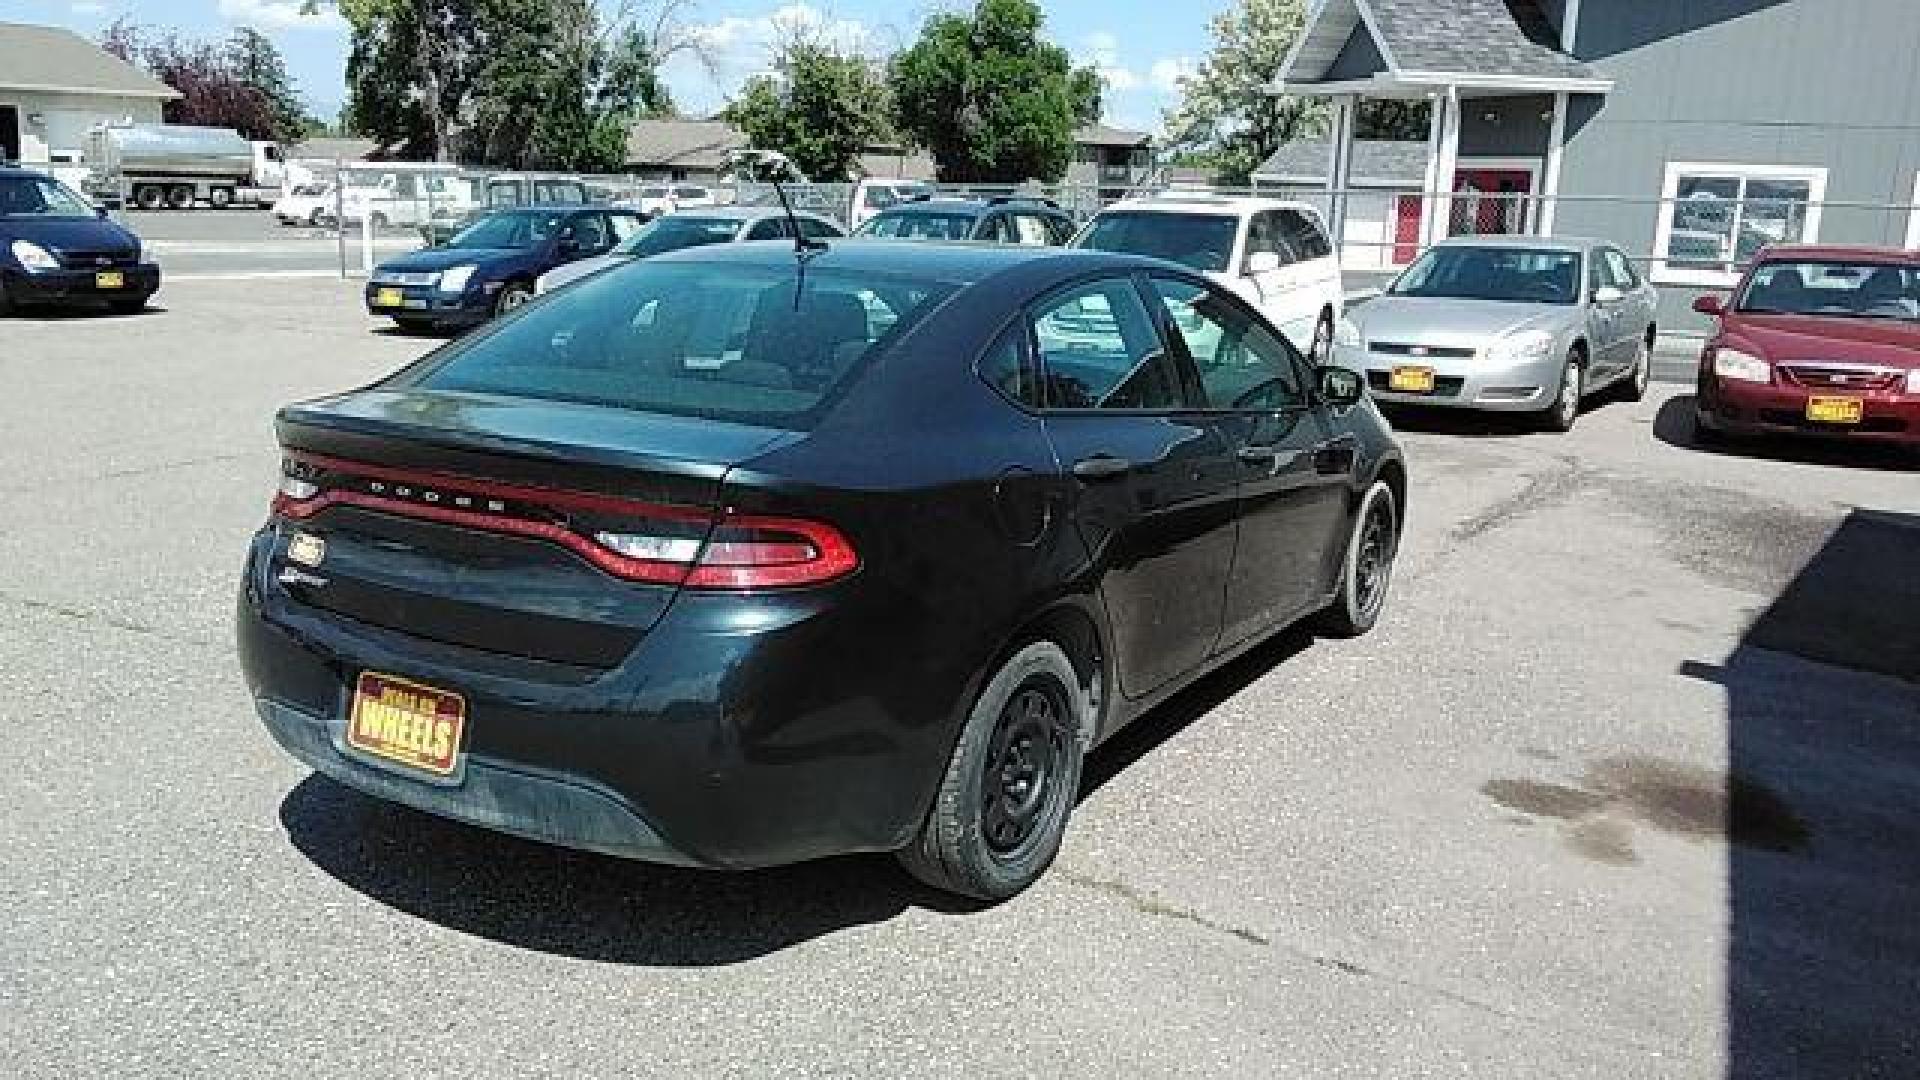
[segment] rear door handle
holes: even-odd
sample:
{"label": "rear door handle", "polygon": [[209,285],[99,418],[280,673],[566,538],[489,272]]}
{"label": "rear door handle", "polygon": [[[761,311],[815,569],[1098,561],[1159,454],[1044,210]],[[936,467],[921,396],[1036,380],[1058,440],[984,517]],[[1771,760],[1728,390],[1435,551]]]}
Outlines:
{"label": "rear door handle", "polygon": [[1117,479],[1128,474],[1132,468],[1131,462],[1126,459],[1104,454],[1100,454],[1078,460],[1072,467],[1073,474],[1080,480],[1090,483]]}
{"label": "rear door handle", "polygon": [[1244,463],[1251,465],[1268,465],[1278,459],[1278,450],[1272,445],[1247,445],[1241,447],[1237,452],[1237,457]]}

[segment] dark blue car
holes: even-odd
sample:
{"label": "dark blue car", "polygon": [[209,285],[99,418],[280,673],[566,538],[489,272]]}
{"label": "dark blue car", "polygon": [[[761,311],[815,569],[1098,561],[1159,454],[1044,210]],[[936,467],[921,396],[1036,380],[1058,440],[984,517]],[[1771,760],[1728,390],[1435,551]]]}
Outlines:
{"label": "dark blue car", "polygon": [[532,298],[538,276],[559,265],[605,253],[645,224],[639,215],[609,207],[521,207],[492,213],[467,226],[444,245],[417,251],[381,264],[370,277],[364,294],[370,313],[393,318],[403,329],[464,329],[513,310]]}
{"label": "dark blue car", "polygon": [[104,305],[117,312],[139,312],[161,283],[158,265],[143,261],[140,240],[52,177],[28,170],[0,168],[0,315],[22,305]]}

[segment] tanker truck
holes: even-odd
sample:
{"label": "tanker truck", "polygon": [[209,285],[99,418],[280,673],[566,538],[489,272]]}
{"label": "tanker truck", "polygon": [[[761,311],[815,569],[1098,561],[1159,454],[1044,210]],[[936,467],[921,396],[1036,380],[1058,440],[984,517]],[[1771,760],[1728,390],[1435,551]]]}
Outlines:
{"label": "tanker truck", "polygon": [[309,171],[286,161],[280,147],[274,142],[246,140],[238,131],[223,128],[162,124],[111,124],[96,126],[87,133],[83,157],[88,172],[87,195],[107,205],[127,204],[145,210],[168,208],[185,210],[201,202],[218,209],[238,203],[270,204],[292,185],[312,181]]}

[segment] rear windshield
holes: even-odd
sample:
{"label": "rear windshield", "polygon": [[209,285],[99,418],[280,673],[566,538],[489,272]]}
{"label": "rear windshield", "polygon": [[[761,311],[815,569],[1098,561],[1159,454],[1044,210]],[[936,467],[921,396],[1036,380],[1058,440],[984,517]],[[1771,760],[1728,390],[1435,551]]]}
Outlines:
{"label": "rear windshield", "polygon": [[1817,260],[1765,261],[1755,268],[1737,304],[1737,310],[1754,313],[1789,314],[1877,320],[1920,321],[1920,269],[1882,263]]}
{"label": "rear windshield", "polygon": [[674,214],[654,219],[618,248],[618,254],[642,257],[690,247],[729,242],[738,234],[744,223],[741,219],[729,217],[703,217],[684,214]]}
{"label": "rear windshield", "polygon": [[398,385],[581,403],[805,430],[816,425],[840,387],[954,290],[952,285],[887,275],[810,268],[800,275],[792,264],[759,266],[642,261],[599,273],[545,298],[481,334],[454,344],[400,377]]}
{"label": "rear windshield", "polygon": [[858,235],[885,238],[947,240],[964,240],[971,237],[977,217],[972,214],[945,214],[922,212],[882,214],[871,219],[858,230]]}
{"label": "rear windshield", "polygon": [[1224,273],[1233,254],[1239,219],[1235,216],[1131,211],[1098,214],[1074,246],[1087,249],[1141,255],[1165,259],[1204,273]]}

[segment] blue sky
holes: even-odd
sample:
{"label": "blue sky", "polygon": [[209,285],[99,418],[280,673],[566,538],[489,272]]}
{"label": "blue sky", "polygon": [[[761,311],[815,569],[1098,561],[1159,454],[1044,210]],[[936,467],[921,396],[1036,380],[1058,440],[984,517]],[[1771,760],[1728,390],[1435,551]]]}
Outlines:
{"label": "blue sky", "polygon": [[[1124,0],[1052,0],[1045,4],[1048,37],[1070,49],[1081,62],[1100,66],[1107,83],[1107,121],[1124,126],[1157,129],[1162,110],[1177,99],[1177,79],[1204,55],[1208,42],[1206,23],[1230,0],[1199,0],[1186,4]],[[764,66],[767,44],[778,21],[809,23],[842,40],[872,51],[890,51],[913,39],[926,14],[939,6],[920,0],[906,5],[876,0],[689,0],[687,22],[697,29],[715,63],[713,73],[690,57],[680,57],[668,66],[668,80],[684,111],[716,109],[741,81]],[[331,117],[344,97],[342,75],[348,34],[337,15],[302,16],[300,0],[0,0],[0,20],[66,25],[90,37],[118,16],[127,15],[140,24],[200,36],[223,36],[233,25],[250,24],[270,35],[282,48],[301,90],[315,110]]]}

